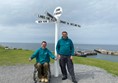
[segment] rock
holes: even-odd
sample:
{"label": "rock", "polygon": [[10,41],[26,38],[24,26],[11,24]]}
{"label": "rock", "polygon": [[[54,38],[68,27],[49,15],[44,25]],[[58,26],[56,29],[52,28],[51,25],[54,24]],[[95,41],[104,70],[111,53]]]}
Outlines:
{"label": "rock", "polygon": [[95,51],[102,54],[114,55],[118,55],[118,51],[113,51],[102,49],[94,49],[94,51]]}

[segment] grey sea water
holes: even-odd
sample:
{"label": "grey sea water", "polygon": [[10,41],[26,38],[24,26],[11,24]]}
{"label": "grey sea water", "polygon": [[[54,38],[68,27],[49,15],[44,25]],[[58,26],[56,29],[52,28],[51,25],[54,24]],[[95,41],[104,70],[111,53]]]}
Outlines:
{"label": "grey sea water", "polygon": [[[115,51],[118,51],[118,45],[102,45],[88,44],[74,44],[75,51],[82,50],[92,50],[100,48],[103,49]],[[0,43],[0,45],[5,46],[7,46],[11,48],[19,48],[33,50],[35,51],[36,50],[39,48],[40,48],[41,44],[39,43]],[[88,56],[88,58],[95,58],[99,59],[106,60],[114,62],[118,62],[118,56],[107,55],[103,54],[98,54],[95,56]],[[52,43],[48,43],[47,48],[51,50],[52,51],[54,51],[54,44]]]}

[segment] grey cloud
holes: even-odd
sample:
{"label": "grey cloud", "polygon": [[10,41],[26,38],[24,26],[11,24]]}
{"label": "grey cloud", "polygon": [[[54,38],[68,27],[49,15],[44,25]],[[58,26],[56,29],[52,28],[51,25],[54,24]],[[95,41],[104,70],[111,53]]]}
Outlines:
{"label": "grey cloud", "polygon": [[[28,41],[37,42],[41,40],[45,40],[45,39],[51,42],[54,42],[54,24],[37,24],[33,22],[37,19],[37,14],[44,14],[44,13],[47,9],[52,15],[54,10],[57,6],[61,6],[63,8],[63,12],[61,17],[59,18],[61,19],[70,22],[79,24],[83,27],[81,28],[75,28],[65,25],[61,24],[60,27],[59,37],[61,37],[61,31],[66,30],[70,35],[74,42],[92,43],[96,42],[99,43],[104,43],[105,41],[105,40],[100,40],[100,38],[102,39],[106,38],[106,40],[109,38],[109,37],[112,39],[106,42],[110,43],[114,41],[117,41],[114,36],[118,34],[116,33],[118,24],[117,25],[118,19],[117,20],[118,10],[118,5],[117,0],[90,0],[64,0],[50,0],[52,1],[44,0],[31,0],[33,1],[25,0],[6,0],[2,1],[0,0],[0,39],[2,39],[4,41],[13,41],[20,41],[20,42],[24,41],[24,42]],[[111,30],[111,34],[109,34],[110,32]],[[9,39],[11,38],[12,40]]]}

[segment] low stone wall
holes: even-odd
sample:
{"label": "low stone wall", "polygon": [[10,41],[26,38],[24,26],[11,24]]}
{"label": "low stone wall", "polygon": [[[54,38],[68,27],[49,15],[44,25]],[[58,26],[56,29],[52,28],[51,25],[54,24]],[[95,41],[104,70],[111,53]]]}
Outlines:
{"label": "low stone wall", "polygon": [[88,56],[97,55],[97,52],[89,50],[85,50],[87,51],[76,51],[75,54],[77,56],[85,57]]}
{"label": "low stone wall", "polygon": [[114,55],[118,55],[118,51],[113,51],[102,49],[97,49],[93,50],[95,51],[102,54]]}

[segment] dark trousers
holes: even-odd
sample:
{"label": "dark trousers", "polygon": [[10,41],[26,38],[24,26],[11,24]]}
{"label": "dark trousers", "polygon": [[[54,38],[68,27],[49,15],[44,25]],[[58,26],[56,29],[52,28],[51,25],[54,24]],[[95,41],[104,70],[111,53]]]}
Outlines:
{"label": "dark trousers", "polygon": [[59,62],[62,74],[63,74],[63,76],[67,77],[67,73],[66,66],[67,64],[67,67],[68,71],[72,78],[72,80],[75,80],[74,68],[72,60],[71,61],[70,56],[61,56]]}

